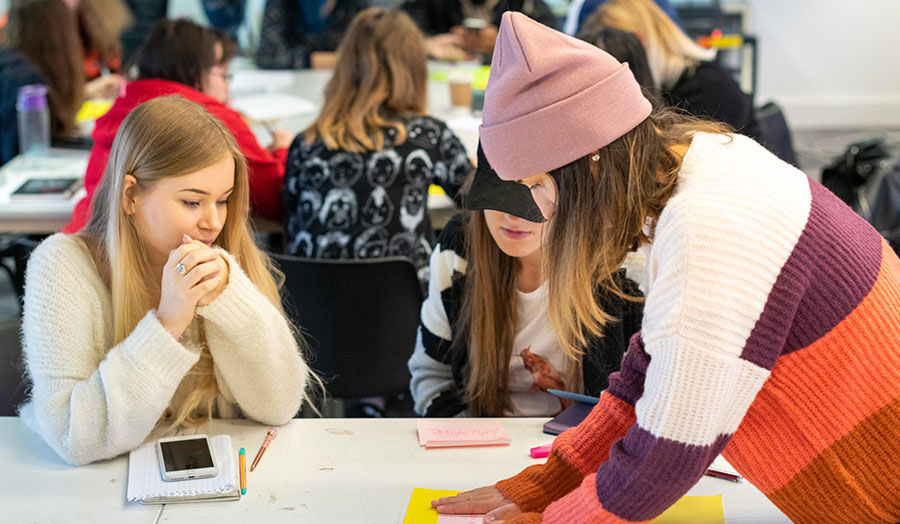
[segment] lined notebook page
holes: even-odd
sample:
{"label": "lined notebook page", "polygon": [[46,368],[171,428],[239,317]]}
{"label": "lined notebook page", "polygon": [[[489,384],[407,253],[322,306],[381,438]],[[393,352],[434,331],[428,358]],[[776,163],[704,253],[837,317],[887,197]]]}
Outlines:
{"label": "lined notebook page", "polygon": [[176,481],[166,481],[162,478],[154,442],[148,442],[130,452],[128,478],[127,501],[139,501],[150,498],[161,497],[186,497],[230,492],[236,490],[233,453],[230,435],[222,434],[208,438],[220,472],[217,477]]}

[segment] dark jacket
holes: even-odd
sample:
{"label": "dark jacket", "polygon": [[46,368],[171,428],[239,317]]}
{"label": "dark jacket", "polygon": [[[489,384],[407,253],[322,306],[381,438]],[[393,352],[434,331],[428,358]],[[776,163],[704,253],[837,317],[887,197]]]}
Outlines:
{"label": "dark jacket", "polygon": [[0,47],[0,165],[2,165],[18,154],[19,150],[18,133],[18,121],[16,105],[19,88],[26,85],[46,83],[38,72],[26,58],[11,48]]}
{"label": "dark jacket", "polygon": [[758,140],[759,132],[751,97],[743,92],[730,73],[714,62],[700,62],[698,67],[686,70],[671,91],[663,91],[663,97],[668,105],[678,107],[695,116],[707,117],[729,125],[742,134]]}
{"label": "dark jacket", "polygon": [[[430,35],[447,33],[453,27],[462,25],[464,17],[461,0],[406,0],[401,7],[410,15],[423,32]],[[552,28],[557,28],[557,21],[547,5],[541,0],[525,0],[522,7],[521,12],[539,22]],[[498,27],[503,13],[508,10],[509,4],[508,0],[500,0],[494,7],[490,23]]]}
{"label": "dark jacket", "polygon": [[336,50],[353,17],[368,4],[362,0],[337,0],[333,11],[328,15],[323,31],[313,33],[308,31],[300,11],[298,0],[267,0],[264,11],[259,46],[256,56],[257,66],[266,69],[292,69],[310,67],[310,54],[314,51],[332,51]]}

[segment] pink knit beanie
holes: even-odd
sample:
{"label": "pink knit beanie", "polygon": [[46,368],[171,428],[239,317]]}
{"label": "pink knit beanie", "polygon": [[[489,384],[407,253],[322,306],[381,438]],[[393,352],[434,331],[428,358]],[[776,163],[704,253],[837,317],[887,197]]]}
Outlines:
{"label": "pink knit beanie", "polygon": [[485,93],[480,139],[488,161],[502,180],[517,180],[558,168],[603,147],[637,126],[650,114],[651,104],[643,95],[629,68],[597,47],[549,28],[517,12],[507,12],[503,14],[494,50],[489,79]]}

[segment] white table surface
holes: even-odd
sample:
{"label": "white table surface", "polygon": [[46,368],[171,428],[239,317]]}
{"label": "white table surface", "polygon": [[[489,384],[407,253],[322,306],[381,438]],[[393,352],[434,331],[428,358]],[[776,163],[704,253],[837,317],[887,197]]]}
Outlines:
{"label": "white table surface", "polygon": [[[30,176],[84,176],[90,151],[80,150],[54,150],[42,165],[27,164],[18,156],[0,168],[0,233],[53,233],[68,224],[75,205],[85,194],[83,189],[71,198],[65,200],[32,198],[25,202],[11,201],[8,195]],[[234,83],[237,89],[231,94],[235,97],[263,94],[267,92],[289,94],[307,99],[320,108],[324,97],[323,90],[332,74],[328,70],[268,71],[236,69]],[[477,127],[481,117],[472,116],[467,110],[451,107],[448,84],[429,81],[429,113],[446,120],[465,146],[470,156],[474,158],[478,140]],[[453,202],[445,195],[429,195],[428,203],[434,225],[438,226],[444,223],[453,212]],[[315,114],[289,115],[271,124],[272,127],[282,128],[296,133],[306,128],[315,118]],[[251,125],[252,130],[262,145],[268,145],[272,139],[268,130],[262,125]]]}
{"label": "white table surface", "polygon": [[100,523],[147,524],[155,523],[161,507],[134,505],[126,502],[127,456],[78,468],[67,465],[35,434],[25,427],[17,417],[0,417],[0,460],[4,473],[0,475],[0,522],[7,524],[33,523],[50,524]]}
{"label": "white table surface", "polygon": [[[67,466],[15,417],[0,417],[0,455],[5,471],[0,477],[0,522],[59,522],[64,524],[86,522],[154,522],[161,510],[158,522],[175,523],[213,522],[242,524],[255,523],[401,523],[414,487],[441,489],[469,489],[493,483],[545,459],[531,459],[527,452],[531,447],[551,442],[553,438],[540,432],[546,418],[500,418],[512,441],[510,446],[476,448],[426,449],[418,447],[415,419],[296,419],[278,430],[278,434],[254,472],[248,472],[248,493],[239,501],[146,506],[125,502],[127,456],[79,468]],[[727,524],[777,524],[790,522],[762,494],[746,481],[739,483],[704,477],[688,494],[693,495],[722,495]],[[199,430],[210,435],[230,433],[236,457],[240,447],[246,447],[249,468],[267,428],[249,421],[215,421]]]}
{"label": "white table surface", "polygon": [[45,157],[29,158],[18,156],[12,159],[0,168],[0,232],[21,233],[45,233],[57,231],[67,224],[71,217],[74,206],[87,192],[82,188],[69,198],[21,197],[11,197],[10,194],[29,178],[36,177],[58,178],[73,177],[83,177],[87,166],[89,152],[81,150],[50,149]]}

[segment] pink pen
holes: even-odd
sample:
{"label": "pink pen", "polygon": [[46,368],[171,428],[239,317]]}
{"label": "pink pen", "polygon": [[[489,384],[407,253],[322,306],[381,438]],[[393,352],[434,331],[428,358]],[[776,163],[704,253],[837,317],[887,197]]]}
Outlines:
{"label": "pink pen", "polygon": [[742,479],[741,475],[737,474],[736,472],[732,472],[724,471],[712,468],[709,468],[705,473],[705,475],[720,479],[727,480],[734,482],[740,482]]}
{"label": "pink pen", "polygon": [[250,470],[252,472],[257,466],[262,456],[272,440],[274,439],[278,432],[273,428],[269,428],[263,443],[262,444],[252,463]]}
{"label": "pink pen", "polygon": [[540,446],[534,447],[530,449],[530,453],[533,458],[540,458],[547,457],[551,450],[552,444],[547,444]]}

